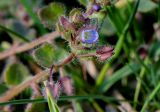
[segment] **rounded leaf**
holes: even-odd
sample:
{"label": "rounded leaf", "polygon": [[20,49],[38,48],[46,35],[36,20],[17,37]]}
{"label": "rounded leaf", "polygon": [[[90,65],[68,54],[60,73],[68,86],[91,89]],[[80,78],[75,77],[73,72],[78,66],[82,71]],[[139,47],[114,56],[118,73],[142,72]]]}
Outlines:
{"label": "rounded leaf", "polygon": [[30,75],[29,71],[26,66],[25,66],[21,63],[13,63],[9,65],[8,65],[5,70],[4,73],[4,80],[7,85],[12,86],[18,85],[18,84],[22,82]]}
{"label": "rounded leaf", "polygon": [[34,58],[37,63],[43,67],[45,67],[49,68],[53,65],[55,64],[59,64],[60,61],[65,58],[66,55],[68,55],[66,51],[60,48],[55,48],[52,44],[46,43],[45,43],[38,48],[34,50],[33,55]]}
{"label": "rounded leaf", "polygon": [[38,48],[34,50],[33,55],[34,58],[36,62],[40,65],[44,67],[50,67],[54,64],[55,54],[55,50],[53,46],[54,45],[48,44],[50,43],[46,43],[44,44]]}
{"label": "rounded leaf", "polygon": [[47,6],[41,9],[40,9],[39,13],[38,13],[41,20],[45,26],[51,28],[55,27],[55,25],[61,15],[65,14],[65,6],[63,4],[55,2],[54,2],[52,3],[51,3]]}

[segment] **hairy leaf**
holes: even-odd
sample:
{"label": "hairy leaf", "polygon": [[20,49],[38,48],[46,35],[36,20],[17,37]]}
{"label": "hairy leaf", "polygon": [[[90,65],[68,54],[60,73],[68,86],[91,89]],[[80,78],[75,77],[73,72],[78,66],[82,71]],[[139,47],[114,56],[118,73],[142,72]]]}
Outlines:
{"label": "hairy leaf", "polygon": [[63,4],[54,2],[55,3],[51,3],[47,6],[41,9],[40,9],[39,13],[38,13],[41,20],[45,26],[51,28],[55,27],[55,25],[61,15],[65,14],[65,6]]}
{"label": "hairy leaf", "polygon": [[25,80],[30,74],[26,66],[21,63],[13,63],[9,65],[8,65],[5,70],[4,73],[4,80],[6,84],[10,86],[14,86],[17,85]]}

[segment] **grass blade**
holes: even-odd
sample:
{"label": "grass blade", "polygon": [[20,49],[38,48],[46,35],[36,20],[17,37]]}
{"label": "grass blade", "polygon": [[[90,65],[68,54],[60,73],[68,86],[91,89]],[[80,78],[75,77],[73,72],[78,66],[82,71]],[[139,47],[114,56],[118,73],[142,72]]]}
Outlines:
{"label": "grass blade", "polygon": [[[126,101],[126,100],[117,99],[113,97],[104,96],[100,95],[87,95],[79,96],[75,95],[77,96],[61,96],[58,101],[61,101],[74,100],[72,99],[77,100],[83,100],[96,99],[100,99],[107,102],[118,101],[116,102],[121,101]],[[6,102],[2,102],[1,101],[0,106],[9,105],[16,105],[20,104],[35,103],[43,103],[47,102],[47,100],[43,98],[39,99],[26,99],[14,100]],[[129,101],[128,102],[134,103],[135,102]]]}
{"label": "grass blade", "polygon": [[44,27],[38,17],[36,13],[34,12],[33,11],[32,7],[30,5],[28,0],[20,0],[20,1],[30,16],[31,16],[33,20],[37,25],[41,33],[41,34],[45,34],[46,32],[45,28]]}
{"label": "grass blade", "polygon": [[158,91],[159,89],[160,91],[160,81],[158,84],[149,96],[147,100],[145,102],[140,112],[144,112],[149,103],[154,97]]}
{"label": "grass blade", "polygon": [[26,42],[29,42],[30,40],[15,32],[7,28],[0,24],[0,29],[1,29],[16,36],[18,38]]}
{"label": "grass blade", "polygon": [[105,77],[107,71],[113,61],[114,60],[118,57],[122,48],[124,41],[124,40],[129,29],[130,28],[133,21],[138,8],[139,2],[141,0],[137,0],[137,1],[134,8],[132,13],[128,21],[123,30],[117,43],[115,48],[115,52],[114,56],[113,56],[111,61],[110,62],[105,64],[102,69],[100,73],[96,82],[96,86],[100,86],[103,82],[103,80]]}
{"label": "grass blade", "polygon": [[123,78],[128,76],[129,75],[130,75],[136,71],[138,71],[140,69],[140,65],[135,63],[131,63],[127,65],[122,68],[116,72],[110,77],[105,81],[104,82],[100,87],[100,88],[99,92],[102,93],[106,91],[114,84],[119,80]]}

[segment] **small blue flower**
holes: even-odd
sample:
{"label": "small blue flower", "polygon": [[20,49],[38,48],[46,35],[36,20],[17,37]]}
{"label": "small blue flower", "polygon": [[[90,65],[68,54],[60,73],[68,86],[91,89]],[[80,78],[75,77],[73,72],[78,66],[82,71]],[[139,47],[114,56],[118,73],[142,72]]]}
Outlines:
{"label": "small blue flower", "polygon": [[95,41],[96,43],[99,37],[98,32],[94,29],[90,29],[88,30],[83,30],[81,33],[81,39],[82,43],[91,44],[95,43]]}
{"label": "small blue flower", "polygon": [[93,8],[94,11],[98,11],[102,9],[101,8],[98,4],[93,4],[92,8]]}

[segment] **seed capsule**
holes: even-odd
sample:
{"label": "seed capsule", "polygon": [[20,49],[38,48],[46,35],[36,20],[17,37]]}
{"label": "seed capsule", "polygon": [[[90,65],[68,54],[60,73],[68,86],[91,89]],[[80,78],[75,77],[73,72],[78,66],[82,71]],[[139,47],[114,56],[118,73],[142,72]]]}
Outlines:
{"label": "seed capsule", "polygon": [[81,40],[82,42],[87,44],[91,44],[95,43],[98,39],[99,37],[98,32],[94,29],[91,29],[87,30],[83,30],[81,33]]}

